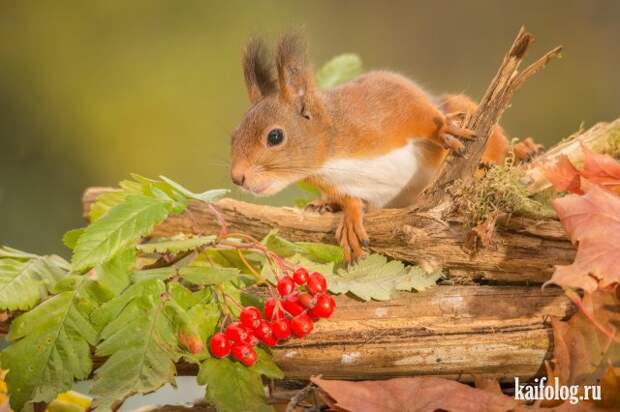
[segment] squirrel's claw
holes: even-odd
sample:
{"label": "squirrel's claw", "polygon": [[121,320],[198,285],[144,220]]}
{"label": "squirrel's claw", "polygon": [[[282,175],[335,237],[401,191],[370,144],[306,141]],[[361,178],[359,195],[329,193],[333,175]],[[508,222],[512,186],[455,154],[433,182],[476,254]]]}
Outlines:
{"label": "squirrel's claw", "polygon": [[521,142],[517,143],[514,147],[515,156],[520,163],[527,163],[531,161],[536,157],[543,153],[544,153],[544,148],[542,145],[535,143],[531,137],[528,137]]}
{"label": "squirrel's claw", "polygon": [[345,261],[349,264],[364,255],[362,248],[368,246],[369,242],[368,236],[363,225],[363,213],[358,213],[353,214],[349,213],[345,213],[341,222],[336,232],[336,237],[340,244],[343,248]]}
{"label": "squirrel's claw", "polygon": [[340,209],[339,205],[320,198],[308,203],[304,208],[305,211],[317,213],[321,214],[328,213],[334,213],[339,211]]}

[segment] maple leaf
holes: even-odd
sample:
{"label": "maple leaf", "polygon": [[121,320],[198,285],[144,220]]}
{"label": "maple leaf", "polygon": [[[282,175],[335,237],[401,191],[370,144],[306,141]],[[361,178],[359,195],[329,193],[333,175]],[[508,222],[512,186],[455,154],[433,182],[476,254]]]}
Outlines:
{"label": "maple leaf", "polygon": [[[554,187],[557,192],[568,192],[582,194],[589,188],[590,184],[594,184],[599,185],[606,189],[614,192],[620,194],[620,163],[611,156],[594,152],[588,148],[585,144],[581,143],[581,148],[583,155],[583,166],[581,170],[578,170],[566,155],[559,156],[556,163],[550,166],[548,165],[543,167],[544,174],[549,181]],[[582,179],[586,179],[585,183]]]}
{"label": "maple leaf", "polygon": [[618,162],[612,157],[608,155],[596,153],[590,150],[587,146],[582,143],[581,146],[584,156],[584,165],[581,171],[581,175],[590,181],[616,193],[620,194],[620,163]]}
{"label": "maple leaf", "polygon": [[365,412],[401,412],[405,410],[411,412],[428,412],[440,410],[466,412],[492,411],[505,412],[515,409],[518,404],[516,400],[508,396],[470,387],[455,381],[433,377],[414,377],[400,378],[378,381],[361,381],[355,382],[336,380],[328,380],[314,377],[310,380],[315,384],[333,400],[336,407],[346,411]]}
{"label": "maple leaf", "polygon": [[591,293],[598,288],[605,288],[620,282],[620,246],[620,197],[593,184],[586,194],[581,196],[572,194],[553,201],[553,206],[571,241],[579,245],[575,260],[571,265],[558,265],[552,277],[547,283],[553,283],[564,287],[579,288]]}
{"label": "maple leaf", "polygon": [[620,344],[616,341],[610,339],[609,332],[620,329],[620,303],[615,294],[598,290],[592,294],[586,294],[579,304],[581,310],[567,321],[552,318],[552,324],[554,340],[554,354],[552,362],[547,364],[548,381],[552,381],[556,376],[562,385],[592,385],[601,382],[605,383],[601,388],[602,400],[600,406],[620,406],[615,404],[617,398],[616,389],[618,384],[616,372],[613,368],[620,366]]}
{"label": "maple leaf", "polygon": [[543,169],[545,176],[554,187],[557,192],[568,192],[582,194],[580,186],[580,173],[575,167],[566,155],[561,155],[553,166],[544,166]]}

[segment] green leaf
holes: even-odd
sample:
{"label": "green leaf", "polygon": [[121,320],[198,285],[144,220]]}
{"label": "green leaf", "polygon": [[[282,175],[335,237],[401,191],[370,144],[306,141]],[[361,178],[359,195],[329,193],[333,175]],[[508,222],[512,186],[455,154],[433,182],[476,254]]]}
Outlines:
{"label": "green leaf", "polygon": [[94,406],[99,410],[111,410],[116,403],[135,393],[147,393],[157,389],[166,383],[174,383],[175,369],[174,362],[179,358],[176,349],[176,338],[169,320],[164,314],[160,294],[164,292],[166,286],[160,281],[152,280],[148,286],[143,288],[143,294],[135,295],[127,302],[123,295],[115,299],[121,304],[126,303],[116,318],[106,325],[101,334],[101,340],[96,351],[97,356],[108,357],[105,363],[96,371],[91,393],[95,398]]}
{"label": "green leaf", "polygon": [[109,292],[114,296],[118,295],[130,284],[130,278],[136,259],[136,254],[134,249],[127,249],[116,254],[113,258],[102,264],[95,267],[94,275],[90,277],[97,285]]}
{"label": "green leaf", "polygon": [[58,256],[38,256],[3,246],[0,250],[0,310],[27,310],[31,308],[47,296],[50,290],[59,281],[66,276],[70,269],[70,264]]}
{"label": "green leaf", "polygon": [[106,192],[99,195],[96,200],[92,205],[89,211],[89,221],[93,223],[100,219],[106,212],[121,203],[124,202],[128,194],[129,193],[119,190],[114,191]]}
{"label": "green leaf", "polygon": [[329,274],[332,272],[322,272],[326,277],[329,290],[333,293],[351,293],[363,300],[390,300],[397,290],[409,291],[413,289],[420,291],[434,285],[441,276],[440,271],[428,274],[418,266],[405,267],[402,262],[394,260],[388,262],[386,257],[376,254],[371,254],[347,269],[340,269],[337,274]]}
{"label": "green leaf", "polygon": [[89,226],[78,240],[75,248],[72,261],[74,270],[81,271],[105,262],[120,251],[137,242],[141,236],[148,234],[154,227],[165,219],[172,207],[171,203],[166,203],[141,195],[129,195],[124,202],[117,205],[98,220]]}
{"label": "green leaf", "polygon": [[342,263],[344,259],[343,249],[339,246],[327,244],[311,242],[295,242],[300,249],[302,254],[311,260],[320,263],[329,263],[331,262],[337,265]]}
{"label": "green leaf", "polygon": [[158,253],[172,253],[174,254],[186,251],[194,250],[214,242],[217,237],[213,235],[207,236],[189,236],[181,234],[174,237],[156,240],[156,241],[138,245],[137,247],[141,252],[149,254]]}
{"label": "green leaf", "polygon": [[85,229],[86,228],[79,228],[77,229],[73,229],[66,232],[63,236],[63,242],[67,248],[73,250],[79,238],[83,233]]}
{"label": "green leaf", "polygon": [[200,385],[206,384],[206,399],[215,406],[219,412],[273,412],[274,408],[266,403],[261,375],[242,365],[227,358],[221,359],[209,358],[201,366],[197,379]]}
{"label": "green leaf", "polygon": [[333,58],[322,66],[320,70],[316,74],[317,83],[319,87],[324,89],[333,87],[352,79],[362,73],[362,63],[360,57],[354,54],[343,54]]}
{"label": "green leaf", "polygon": [[257,361],[250,369],[259,374],[264,375],[270,378],[277,379],[284,379],[284,374],[274,361],[272,355],[264,349],[260,347],[256,347],[257,357]]}
{"label": "green leaf", "polygon": [[187,189],[179,184],[168,178],[164,176],[160,176],[161,179],[177,191],[188,198],[190,198],[206,202],[214,202],[225,195],[230,191],[227,189],[217,189],[209,190],[205,192],[201,193],[195,193]]}
{"label": "green leaf", "polygon": [[172,266],[165,267],[141,270],[133,273],[132,278],[134,282],[138,282],[155,279],[162,280],[166,280],[178,273],[178,269]]}
{"label": "green leaf", "polygon": [[188,282],[198,286],[209,285],[219,285],[225,282],[230,281],[239,277],[242,276],[237,268],[227,268],[211,266],[198,267],[194,266],[190,266],[181,269],[179,272],[182,278]]}
{"label": "green leaf", "polygon": [[87,296],[81,292],[89,280],[83,277],[78,279],[75,290],[64,291],[44,302],[32,310],[16,318],[12,323],[8,338],[11,343],[1,354],[2,366],[10,370],[6,380],[11,392],[10,402],[14,410],[21,410],[26,402],[50,401],[59,393],[71,388],[75,380],[87,379],[92,369],[90,346],[96,343],[97,333],[88,319],[95,305],[86,303]]}

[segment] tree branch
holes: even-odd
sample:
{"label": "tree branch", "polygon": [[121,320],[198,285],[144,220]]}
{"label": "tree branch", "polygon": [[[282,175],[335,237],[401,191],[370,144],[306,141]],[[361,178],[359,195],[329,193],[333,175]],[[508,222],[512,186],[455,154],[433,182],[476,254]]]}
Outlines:
{"label": "tree branch", "polygon": [[534,40],[533,36],[522,27],[505,56],[494,78],[489,86],[476,111],[473,115],[465,120],[463,126],[475,131],[478,138],[470,142],[465,142],[465,150],[460,156],[450,155],[443,163],[433,184],[422,193],[415,206],[416,210],[427,210],[444,202],[450,197],[446,189],[457,179],[472,179],[477,169],[491,131],[509,105],[511,98],[519,87],[529,78],[538,72],[553,58],[559,56],[562,47],[557,47],[551,50],[535,62],[519,73],[518,69],[529,47]]}

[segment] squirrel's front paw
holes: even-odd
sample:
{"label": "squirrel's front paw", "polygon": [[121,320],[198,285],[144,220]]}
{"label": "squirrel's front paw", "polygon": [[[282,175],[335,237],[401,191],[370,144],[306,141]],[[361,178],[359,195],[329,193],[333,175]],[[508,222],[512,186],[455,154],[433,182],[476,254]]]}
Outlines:
{"label": "squirrel's front paw", "polygon": [[355,260],[364,255],[362,248],[369,245],[369,239],[363,224],[363,213],[345,213],[342,220],[336,232],[336,237],[340,245],[343,247],[345,260],[348,264]]}
{"label": "squirrel's front paw", "polygon": [[459,126],[453,120],[461,113],[447,114],[446,121],[443,125],[441,121],[436,122],[440,125],[437,135],[439,143],[444,149],[447,149],[459,154],[464,150],[464,144],[458,139],[468,140],[472,140],[476,138],[476,134],[473,130]]}
{"label": "squirrel's front paw", "polygon": [[543,145],[538,144],[530,137],[529,137],[518,143],[514,147],[514,153],[517,160],[521,163],[527,163],[532,161],[536,157],[545,152]]}
{"label": "squirrel's front paw", "polygon": [[338,204],[319,198],[307,204],[304,208],[305,212],[306,211],[322,214],[327,213],[334,213],[340,211],[340,207]]}

